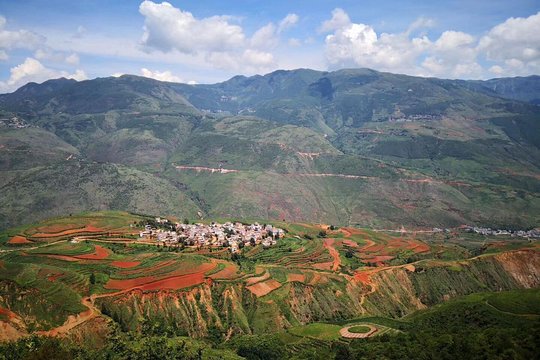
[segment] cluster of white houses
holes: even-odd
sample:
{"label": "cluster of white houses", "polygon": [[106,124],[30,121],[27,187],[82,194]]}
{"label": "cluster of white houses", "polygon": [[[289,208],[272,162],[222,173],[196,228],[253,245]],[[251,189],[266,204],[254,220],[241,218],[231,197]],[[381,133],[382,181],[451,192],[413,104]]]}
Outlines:
{"label": "cluster of white houses", "polygon": [[[262,225],[256,223],[247,225],[237,222],[235,223],[229,222],[222,224],[213,222],[210,224],[182,224],[178,223],[174,224],[174,230],[156,229],[149,225],[145,225],[145,230],[140,232],[140,237],[144,239],[154,239],[159,243],[170,245],[180,243],[186,246],[195,246],[199,247],[206,246],[230,248],[231,252],[237,252],[245,246],[254,246],[258,244],[268,247],[276,244],[276,241],[284,236],[284,230],[268,224]],[[156,218],[156,223],[162,223],[167,222],[167,220]]]}

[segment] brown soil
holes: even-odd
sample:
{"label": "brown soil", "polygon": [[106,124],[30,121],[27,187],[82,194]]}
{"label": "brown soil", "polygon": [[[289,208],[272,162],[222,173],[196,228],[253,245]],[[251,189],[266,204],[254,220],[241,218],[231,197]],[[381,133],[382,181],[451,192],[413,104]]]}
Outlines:
{"label": "brown soil", "polygon": [[73,262],[80,261],[76,258],[71,256],[61,255],[45,255],[46,257],[54,259],[66,261],[71,262]]}
{"label": "brown soil", "polygon": [[64,231],[53,233],[43,233],[45,232],[33,234],[32,237],[41,238],[49,238],[65,236],[81,233],[96,232],[105,232],[106,230],[89,225],[88,225],[83,228],[66,230]]}
{"label": "brown soil", "polygon": [[245,280],[247,281],[245,281],[248,285],[252,285],[262,281],[266,280],[270,278],[270,274],[266,271],[263,275],[256,277],[251,277]]}
{"label": "brown soil", "polygon": [[273,279],[272,279],[261,282],[259,282],[253,285],[245,287],[258,297],[260,297],[266,295],[271,292],[281,287],[281,283]]}
{"label": "brown soil", "polygon": [[202,284],[205,280],[204,271],[199,273],[176,276],[169,278],[164,279],[153,282],[138,287],[143,290],[149,290],[180,289],[196,285]]}
{"label": "brown soil", "polygon": [[378,255],[374,256],[367,256],[361,260],[373,263],[380,263],[391,260],[395,257],[394,256],[386,255]]}
{"label": "brown soil", "polygon": [[110,263],[112,264],[111,265],[116,267],[119,268],[132,268],[138,266],[142,262],[138,261],[114,261]]}
{"label": "brown soil", "polygon": [[306,275],[302,274],[289,273],[288,276],[288,281],[291,282],[297,281],[295,282],[300,282],[304,283],[305,281],[305,276]]}
{"label": "brown soil", "polygon": [[239,277],[238,270],[237,266],[230,264],[227,263],[225,268],[222,270],[214,274],[207,276],[210,278],[214,280],[234,279]]}
{"label": "brown soil", "polygon": [[34,243],[25,237],[17,235],[18,236],[13,236],[8,242],[8,244],[23,244]]}
{"label": "brown soil", "polygon": [[7,317],[9,319],[15,318],[16,316],[17,315],[8,309],[2,308],[0,306],[0,315]]}
{"label": "brown soil", "polygon": [[35,228],[33,230],[37,232],[44,233],[56,233],[68,230],[79,229],[80,229],[81,225],[82,224],[51,224],[53,225],[48,225]]}
{"label": "brown soil", "polygon": [[215,268],[216,262],[206,263],[201,265],[192,273],[177,275],[170,275],[164,278],[159,278],[155,276],[148,276],[131,279],[110,279],[104,287],[107,289],[116,289],[121,290],[134,289],[136,288],[144,290],[171,289],[178,289],[197,284],[203,283],[205,278],[205,273]]}
{"label": "brown soil", "polygon": [[320,270],[331,270],[334,264],[333,262],[326,262],[322,263],[316,263],[311,265],[311,267]]}
{"label": "brown soil", "polygon": [[351,240],[345,239],[346,240],[342,240],[342,243],[347,246],[355,248],[358,248],[359,247],[357,243]]}
{"label": "brown soil", "polygon": [[338,271],[341,265],[341,261],[339,253],[333,246],[334,242],[334,239],[325,239],[324,243],[324,247],[328,249],[329,252],[333,259],[333,263],[332,268],[333,271]]}
{"label": "brown soil", "polygon": [[95,245],[95,252],[91,254],[88,254],[75,256],[73,257],[77,259],[88,260],[101,260],[106,259],[109,255],[109,250],[100,246],[101,245]]}
{"label": "brown soil", "polygon": [[127,270],[119,272],[120,277],[121,276],[127,276],[139,274],[142,272],[147,273],[151,273],[162,268],[169,266],[175,263],[177,261],[173,260],[168,260],[159,263],[151,267],[147,267],[139,269],[131,270]]}
{"label": "brown soil", "polygon": [[47,279],[52,282],[54,282],[59,278],[65,274],[63,273],[53,273],[55,274],[51,274],[47,276]]}

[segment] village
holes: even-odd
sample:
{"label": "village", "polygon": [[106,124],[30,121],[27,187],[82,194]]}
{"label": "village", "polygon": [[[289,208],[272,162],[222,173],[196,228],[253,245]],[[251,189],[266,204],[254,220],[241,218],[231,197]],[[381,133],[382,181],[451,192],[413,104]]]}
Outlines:
{"label": "village", "polygon": [[500,235],[508,235],[514,237],[536,238],[540,238],[540,230],[536,229],[528,230],[518,230],[498,229],[494,229],[481,227],[471,226],[465,226],[464,229],[467,232],[479,234],[484,235],[493,235],[497,236]]}
{"label": "village", "polygon": [[244,247],[260,245],[267,247],[275,245],[280,238],[284,237],[286,231],[268,224],[261,225],[257,223],[249,224],[227,222],[223,224],[213,222],[209,224],[196,223],[190,224],[173,223],[167,219],[157,218],[144,226],[144,230],[139,233],[140,239],[151,240],[155,240],[158,244],[169,245],[179,244],[184,246],[199,247],[204,247],[229,248],[232,253],[237,253]]}

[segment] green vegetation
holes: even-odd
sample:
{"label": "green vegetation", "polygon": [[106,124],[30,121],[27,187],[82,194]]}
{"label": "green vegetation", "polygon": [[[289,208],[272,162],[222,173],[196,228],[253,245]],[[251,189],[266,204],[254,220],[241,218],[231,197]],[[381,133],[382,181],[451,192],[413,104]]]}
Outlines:
{"label": "green vegetation", "polygon": [[297,336],[314,338],[324,340],[336,340],[340,338],[339,330],[341,329],[341,326],[337,325],[321,323],[313,323],[308,325],[296,327],[291,328],[287,330],[290,333]]}
{"label": "green vegetation", "polygon": [[[3,196],[0,200],[0,230],[47,217],[105,208],[194,219],[207,218],[266,219],[331,223],[335,226],[356,225],[384,228],[407,227],[454,227],[465,223],[524,228],[538,224],[540,207],[538,120],[540,115],[537,107],[498,96],[530,101],[537,78],[515,80],[510,87],[499,87],[489,82],[468,82],[418,78],[360,69],[326,73],[309,70],[280,71],[252,78],[236,77],[222,84],[191,86],[129,76],[80,82],[52,80],[43,85],[0,96],[0,112],[19,117],[32,127],[5,130],[0,137],[0,184]],[[307,237],[316,237],[319,231],[305,231]],[[237,172],[209,172],[222,168]],[[189,167],[205,167],[209,170],[196,170]]]}
{"label": "green vegetation", "polygon": [[350,328],[347,330],[353,333],[359,333],[361,334],[369,332],[371,330],[370,327],[363,325],[358,325]]}

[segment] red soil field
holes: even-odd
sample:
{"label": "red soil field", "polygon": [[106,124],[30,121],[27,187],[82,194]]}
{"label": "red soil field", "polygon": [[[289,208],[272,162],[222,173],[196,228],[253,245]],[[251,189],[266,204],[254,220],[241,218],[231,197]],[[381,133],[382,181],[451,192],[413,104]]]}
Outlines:
{"label": "red soil field", "polygon": [[300,282],[305,282],[305,275],[303,274],[299,274],[289,273],[288,276],[288,281],[291,282],[295,282],[293,281]]}
{"label": "red soil field", "polygon": [[342,243],[347,246],[357,248],[358,246],[359,245],[355,242],[351,240],[345,239],[346,240],[342,240]]}
{"label": "red soil field", "polygon": [[167,260],[150,267],[145,267],[140,269],[123,271],[118,274],[121,276],[126,276],[139,274],[144,271],[144,273],[151,273],[162,268],[169,266],[175,263],[177,261],[173,260]]}
{"label": "red soil field", "polygon": [[246,288],[258,297],[264,296],[265,295],[281,287],[281,283],[273,279],[272,279],[265,281],[254,284],[255,285],[247,286]]}
{"label": "red soil field", "polygon": [[7,309],[3,308],[0,307],[0,315],[5,316],[9,319],[15,318],[16,316],[16,314],[11,311]]}
{"label": "red soil field", "polygon": [[331,270],[333,266],[334,263],[332,262],[327,262],[323,263],[316,263],[311,265],[311,267],[312,267],[319,270]]}
{"label": "red soil field", "polygon": [[364,284],[370,284],[371,282],[370,275],[372,275],[368,272],[357,272],[356,274],[355,272],[354,278],[355,280],[360,282]]}
{"label": "red soil field", "polygon": [[110,263],[112,264],[110,265],[120,268],[132,268],[138,266],[142,262],[138,261],[114,261]]}
{"label": "red soil field", "polygon": [[321,274],[316,272],[312,272],[313,276],[309,283],[311,285],[324,284],[328,282],[328,278],[325,276],[321,275]]}
{"label": "red soil field", "polygon": [[266,271],[263,275],[256,277],[252,277],[245,280],[246,284],[251,285],[266,280],[270,278],[270,274],[267,272]]}
{"label": "red soil field", "polygon": [[74,262],[78,261],[78,259],[74,257],[70,256],[62,255],[45,255],[46,257],[54,259],[66,261],[70,262]]}
{"label": "red soil field", "polygon": [[208,276],[212,279],[217,280],[234,279],[239,277],[238,270],[236,266],[231,264],[226,264],[226,267],[222,270],[214,274]]}
{"label": "red soil field", "polygon": [[104,287],[108,289],[113,289],[124,290],[141,286],[142,285],[153,282],[159,280],[154,276],[144,276],[146,277],[141,277],[130,279],[110,279]]}
{"label": "red soil field", "polygon": [[22,244],[33,243],[25,237],[17,235],[18,236],[13,236],[8,242],[8,244]]}
{"label": "red soil field", "polygon": [[59,278],[65,274],[63,273],[54,273],[56,274],[51,274],[47,276],[47,280],[50,280],[48,281],[54,282]]}
{"label": "red soil field", "polygon": [[415,243],[410,249],[417,253],[429,252],[430,250],[429,246],[423,243]]}
{"label": "red soil field", "polygon": [[109,251],[106,249],[98,245],[95,245],[95,252],[91,254],[88,254],[75,256],[73,257],[77,259],[90,260],[101,260],[106,259],[109,255]]}
{"label": "red soil field", "polygon": [[92,226],[93,225],[88,225],[83,228],[66,230],[64,231],[53,233],[37,233],[32,235],[32,237],[40,238],[44,238],[59,237],[64,236],[81,233],[96,232],[105,232],[106,230]]}
{"label": "red soil field", "polygon": [[365,261],[375,263],[383,262],[391,260],[395,257],[394,256],[384,255],[378,255],[374,256],[367,256],[361,260]]}
{"label": "red soil field", "polygon": [[340,256],[338,251],[333,247],[334,241],[333,239],[325,239],[324,242],[324,246],[329,252],[333,259],[333,263],[332,268],[333,271],[337,271],[341,265],[341,261]]}
{"label": "red soil field", "polygon": [[204,272],[192,274],[177,276],[160,280],[147,284],[140,286],[140,289],[145,290],[152,290],[175,289],[180,289],[201,284],[205,281]]}
{"label": "red soil field", "polygon": [[194,272],[186,274],[175,275],[171,274],[167,277],[158,278],[155,276],[148,276],[129,279],[110,279],[105,286],[105,288],[110,289],[125,290],[135,288],[139,288],[145,290],[170,289],[179,289],[185,287],[190,286],[204,282],[205,277],[205,273],[213,269],[217,265],[214,263],[206,263],[197,267]]}
{"label": "red soil field", "polygon": [[64,231],[68,230],[79,229],[81,226],[81,224],[50,224],[52,225],[47,225],[39,227],[32,229],[37,232],[46,233],[55,233]]}

